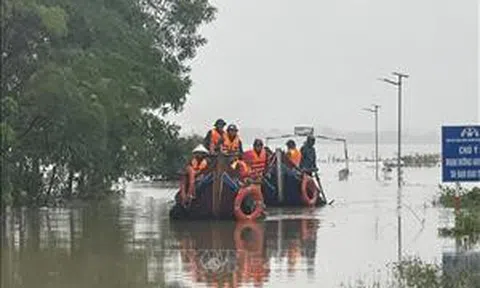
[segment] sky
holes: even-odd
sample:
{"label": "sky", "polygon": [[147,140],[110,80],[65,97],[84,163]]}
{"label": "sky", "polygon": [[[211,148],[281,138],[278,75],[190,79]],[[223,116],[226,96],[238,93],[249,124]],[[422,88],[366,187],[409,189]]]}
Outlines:
{"label": "sky", "polygon": [[381,105],[379,114],[380,130],[397,130],[397,87],[377,80],[381,76],[394,80],[393,71],[410,74],[404,83],[402,102],[402,124],[406,133],[438,131],[443,124],[474,124],[479,122],[478,78],[478,0],[260,0],[219,0],[210,2],[218,8],[217,19],[203,28],[202,33],[208,40],[207,45],[201,48],[192,64],[193,85],[182,113],[168,118],[181,125],[184,133],[204,133],[218,117],[237,124],[239,128],[290,129],[297,125],[325,126],[344,131],[367,131],[372,129],[373,115],[361,109],[375,103]]}

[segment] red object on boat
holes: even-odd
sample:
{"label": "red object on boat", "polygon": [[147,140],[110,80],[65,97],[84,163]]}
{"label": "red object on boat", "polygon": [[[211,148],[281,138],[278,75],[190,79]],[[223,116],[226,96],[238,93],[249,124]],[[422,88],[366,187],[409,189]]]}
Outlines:
{"label": "red object on boat", "polygon": [[186,175],[182,176],[182,178],[180,182],[180,192],[179,190],[180,198],[182,204],[185,204],[188,198],[195,198],[195,171],[192,166],[188,165],[186,168]]}
{"label": "red object on boat", "polygon": [[[258,185],[248,185],[250,186],[240,188],[235,198],[234,205],[234,214],[237,220],[255,220],[261,216],[264,212],[263,205],[264,201],[263,196],[261,189]],[[255,210],[251,214],[247,214],[242,211],[241,207],[242,203],[247,196],[251,196],[255,202]]]}
{"label": "red object on boat", "polygon": [[301,188],[301,198],[304,203],[309,206],[315,206],[316,203],[318,199],[318,194],[319,190],[314,181],[313,178],[304,173],[302,177]]}

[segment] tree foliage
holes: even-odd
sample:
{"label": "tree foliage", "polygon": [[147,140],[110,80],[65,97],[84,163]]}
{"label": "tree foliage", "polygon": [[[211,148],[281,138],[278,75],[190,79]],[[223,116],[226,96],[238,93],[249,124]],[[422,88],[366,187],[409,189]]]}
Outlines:
{"label": "tree foliage", "polygon": [[[179,127],[160,118],[166,114],[179,112],[183,107],[191,85],[189,61],[195,57],[197,49],[207,42],[198,31],[200,26],[213,20],[216,11],[207,0],[14,0],[3,0],[2,5],[2,51],[1,96],[2,118],[0,123],[2,163],[2,199],[18,201],[33,200],[56,193],[69,197],[76,192],[84,196],[107,189],[120,177],[134,176],[143,173],[167,176],[173,175],[172,168],[184,158],[184,154],[192,145],[191,140],[179,138]],[[49,167],[48,173],[44,173],[44,167]]]}

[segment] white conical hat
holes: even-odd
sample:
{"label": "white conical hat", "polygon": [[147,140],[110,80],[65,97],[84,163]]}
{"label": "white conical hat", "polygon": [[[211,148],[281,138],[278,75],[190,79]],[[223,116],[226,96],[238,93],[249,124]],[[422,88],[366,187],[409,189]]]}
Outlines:
{"label": "white conical hat", "polygon": [[191,152],[196,153],[204,153],[208,154],[210,152],[201,144],[200,144]]}

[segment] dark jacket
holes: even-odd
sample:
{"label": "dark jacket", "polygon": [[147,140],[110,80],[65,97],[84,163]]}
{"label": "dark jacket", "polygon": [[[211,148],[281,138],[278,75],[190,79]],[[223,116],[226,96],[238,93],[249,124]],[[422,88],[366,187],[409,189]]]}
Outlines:
{"label": "dark jacket", "polygon": [[316,158],[316,152],[314,146],[308,145],[309,144],[304,144],[301,149],[301,152],[302,156],[300,164],[300,168],[308,170],[315,170],[317,169]]}
{"label": "dark jacket", "polygon": [[[203,143],[206,149],[208,150],[210,149],[210,145],[211,139],[212,130],[209,130],[206,135],[203,141]],[[217,152],[218,148],[218,147],[216,147],[215,149]],[[225,132],[224,132],[222,133],[227,133]]]}
{"label": "dark jacket", "polygon": [[204,138],[203,143],[204,147],[207,149],[209,149],[211,140],[211,135],[212,131],[210,130],[209,130]]}

